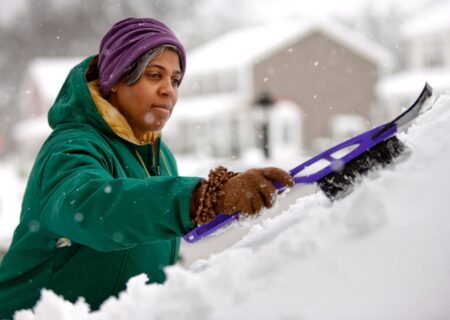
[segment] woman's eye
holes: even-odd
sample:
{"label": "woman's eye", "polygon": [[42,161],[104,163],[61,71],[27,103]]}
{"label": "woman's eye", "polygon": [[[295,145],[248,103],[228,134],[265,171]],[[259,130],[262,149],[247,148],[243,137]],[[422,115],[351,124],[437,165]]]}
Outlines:
{"label": "woman's eye", "polygon": [[147,76],[152,79],[158,79],[160,78],[160,74],[155,72],[149,72],[151,73],[147,73]]}
{"label": "woman's eye", "polygon": [[180,84],[180,79],[172,79],[172,84],[174,87],[178,87]]}

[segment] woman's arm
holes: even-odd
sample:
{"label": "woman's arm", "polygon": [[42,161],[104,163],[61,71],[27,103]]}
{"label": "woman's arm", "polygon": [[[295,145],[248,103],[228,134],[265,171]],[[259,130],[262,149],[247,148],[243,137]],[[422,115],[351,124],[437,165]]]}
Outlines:
{"label": "woman's arm", "polygon": [[150,177],[145,179],[123,178],[114,179],[110,172],[108,157],[98,143],[83,139],[78,139],[57,148],[52,152],[43,168],[40,184],[41,196],[41,222],[44,228],[58,237],[66,237],[74,241],[101,251],[118,250],[144,243],[181,236],[194,227],[189,218],[189,207],[193,191],[200,181],[198,177]]}

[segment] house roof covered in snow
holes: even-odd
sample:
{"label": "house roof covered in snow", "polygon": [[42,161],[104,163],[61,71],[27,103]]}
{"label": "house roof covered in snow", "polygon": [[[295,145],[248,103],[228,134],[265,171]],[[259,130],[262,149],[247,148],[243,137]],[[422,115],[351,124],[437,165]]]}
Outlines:
{"label": "house roof covered in snow", "polygon": [[402,32],[406,38],[417,36],[420,35],[424,35],[432,33],[438,33],[446,30],[450,30],[450,20],[449,16],[450,12],[450,1],[446,1],[440,2],[433,5],[426,10],[419,13],[416,17],[409,19],[407,23],[402,26]]}
{"label": "house roof covered in snow", "polygon": [[34,58],[29,64],[26,72],[27,76],[23,90],[26,94],[28,90],[32,90],[36,88],[27,88],[31,81],[34,85],[37,85],[40,92],[45,100],[51,102],[55,99],[69,72],[74,66],[82,61],[82,58],[68,57],[58,57],[56,58]]}
{"label": "house roof covered in snow", "polygon": [[376,89],[378,95],[384,99],[405,98],[413,99],[422,89],[426,81],[432,86],[434,91],[440,94],[446,93],[450,93],[450,71],[446,69],[433,69],[431,70],[420,70],[406,71],[392,75],[393,76],[386,77],[379,82]]}
{"label": "house roof covered in snow", "polygon": [[351,29],[330,20],[319,20],[297,19],[278,22],[231,31],[189,52],[188,63],[189,75],[214,71],[218,71],[245,67],[268,56],[273,53],[292,44],[314,32],[319,31],[381,67],[390,68],[392,64],[392,55],[381,46]]}

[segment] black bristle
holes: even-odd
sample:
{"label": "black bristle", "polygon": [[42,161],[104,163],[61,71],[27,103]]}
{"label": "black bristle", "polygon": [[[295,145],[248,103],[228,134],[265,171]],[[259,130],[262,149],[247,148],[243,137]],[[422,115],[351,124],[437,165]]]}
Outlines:
{"label": "black bristle", "polygon": [[340,168],[318,181],[318,185],[328,198],[332,200],[336,199],[343,195],[347,194],[357,179],[367,173],[371,169],[375,167],[384,167],[389,164],[405,150],[405,145],[397,138],[394,136],[376,145]]}

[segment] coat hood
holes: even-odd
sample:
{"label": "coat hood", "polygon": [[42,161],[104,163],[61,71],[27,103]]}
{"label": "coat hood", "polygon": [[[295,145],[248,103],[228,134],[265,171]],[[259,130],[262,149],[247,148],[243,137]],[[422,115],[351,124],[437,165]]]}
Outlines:
{"label": "coat hood", "polygon": [[53,105],[50,109],[48,115],[48,121],[51,128],[56,129],[59,125],[70,124],[84,123],[92,125],[101,131],[108,134],[115,134],[100,114],[93,100],[87,84],[86,73],[91,62],[93,62],[94,56],[86,59],[71,69]]}

